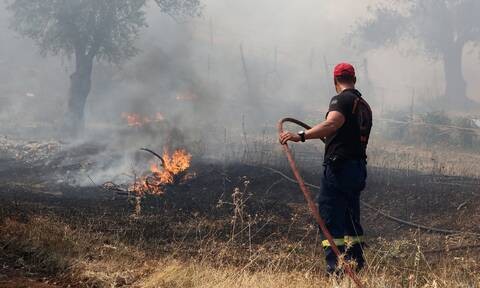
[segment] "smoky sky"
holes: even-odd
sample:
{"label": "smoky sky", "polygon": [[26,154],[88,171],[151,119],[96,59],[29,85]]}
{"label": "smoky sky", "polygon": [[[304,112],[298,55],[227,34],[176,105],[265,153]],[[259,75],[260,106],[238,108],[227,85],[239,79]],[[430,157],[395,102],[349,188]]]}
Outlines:
{"label": "smoky sky", "polygon": [[[188,127],[213,122],[228,125],[230,120],[237,121],[243,117],[254,118],[260,114],[262,123],[272,123],[284,115],[301,115],[301,111],[307,109],[323,111],[333,93],[331,75],[332,66],[337,62],[348,61],[360,66],[367,62],[366,67],[359,67],[359,89],[365,88],[367,81],[372,85],[371,94],[382,98],[386,107],[400,108],[409,104],[413,88],[419,97],[433,97],[444,90],[442,64],[423,55],[405,54],[395,48],[380,48],[366,52],[353,49],[343,40],[359,20],[369,16],[368,6],[382,2],[378,0],[304,0],[298,1],[276,0],[207,0],[201,17],[194,19],[173,18],[164,14],[154,4],[147,7],[148,27],[143,30],[137,44],[140,49],[139,55],[119,66],[99,63],[94,67],[93,86],[86,106],[87,122],[118,122],[123,111],[153,114],[159,111]],[[73,68],[71,59],[58,57],[41,57],[32,41],[19,36],[8,28],[9,14],[3,2],[0,11],[0,94],[1,101],[0,118],[16,121],[42,121],[59,122],[66,105],[69,77]],[[480,88],[475,78],[480,71],[478,53],[470,44],[464,51],[464,72],[468,87],[468,97],[480,100],[476,89]],[[404,41],[401,45],[415,47],[416,41]],[[324,115],[319,113],[318,120]]]}

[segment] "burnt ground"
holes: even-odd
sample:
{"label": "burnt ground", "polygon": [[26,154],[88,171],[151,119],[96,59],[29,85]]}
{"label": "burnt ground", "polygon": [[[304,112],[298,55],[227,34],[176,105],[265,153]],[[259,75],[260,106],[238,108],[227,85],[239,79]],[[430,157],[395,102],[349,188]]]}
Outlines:
{"label": "burnt ground", "polygon": [[[250,240],[253,245],[268,245],[272,250],[281,249],[283,243],[295,243],[306,238],[307,242],[316,243],[319,235],[310,228],[315,225],[308,213],[303,197],[297,186],[262,166],[237,163],[226,165],[211,163],[196,162],[191,169],[197,175],[181,185],[169,187],[164,195],[146,197],[142,203],[142,213],[140,217],[132,217],[134,206],[133,200],[98,186],[82,187],[65,184],[69,181],[57,181],[52,175],[71,173],[83,168],[80,164],[59,165],[60,162],[41,160],[31,163],[5,156],[0,161],[0,216],[2,220],[9,218],[25,221],[36,215],[46,215],[60,219],[71,227],[112,235],[155,256],[175,253],[182,244],[182,252],[178,257],[197,257],[204,239],[213,238],[220,242],[228,242],[232,234],[234,209],[232,205],[232,192],[238,187],[243,198],[240,219],[251,226]],[[413,171],[393,170],[370,167],[368,185],[361,198],[382,211],[405,220],[433,227],[480,233],[480,179],[421,174]],[[425,231],[387,219],[376,211],[362,207],[363,222],[372,246],[381,241],[419,238],[424,248],[441,257],[441,251],[450,237]],[[55,287],[54,283],[46,285],[43,277],[51,271],[35,271],[18,261],[17,256],[1,253],[0,287],[23,287],[7,285],[26,282],[25,287]],[[303,170],[307,182],[318,185],[321,174],[321,165],[316,169]],[[287,167],[273,167],[291,176]],[[244,261],[233,257],[229,262]],[[477,239],[463,244],[476,244]],[[476,248],[471,248],[469,253],[477,253]],[[8,243],[0,243],[4,249]]]}

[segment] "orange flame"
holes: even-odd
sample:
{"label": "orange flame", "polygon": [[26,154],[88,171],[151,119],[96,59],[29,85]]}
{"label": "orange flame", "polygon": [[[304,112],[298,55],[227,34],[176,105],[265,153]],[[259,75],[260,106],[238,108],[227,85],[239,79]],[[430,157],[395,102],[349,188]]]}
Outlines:
{"label": "orange flame", "polygon": [[126,120],[129,127],[140,127],[143,125],[141,119],[140,115],[133,113],[128,113],[124,112],[123,114],[122,112],[122,118]]}
{"label": "orange flame", "polygon": [[134,113],[130,113],[124,112],[121,115],[122,118],[126,120],[129,127],[132,127],[139,128],[147,124],[154,122],[160,122],[165,120],[164,116],[159,112],[157,112],[154,118],[151,118],[147,116],[142,116],[138,114]]}
{"label": "orange flame", "polygon": [[164,150],[163,157],[165,162],[165,166],[164,168],[169,171],[173,174],[175,175],[180,173],[188,169],[190,165],[191,157],[191,155],[181,148],[180,150],[176,150],[172,155],[169,155],[168,151]]}
{"label": "orange flame", "polygon": [[176,99],[176,100],[181,101],[193,101],[197,100],[198,96],[192,92],[188,92],[188,91],[182,94],[177,94]]}
{"label": "orange flame", "polygon": [[[129,191],[142,195],[147,193],[154,194],[163,194],[165,186],[173,184],[177,181],[181,181],[187,179],[188,175],[185,173],[190,166],[191,156],[186,150],[180,149],[169,155],[168,150],[164,150],[162,157],[164,159],[163,166],[159,167],[157,164],[153,163],[150,166],[150,170],[147,175],[143,176],[130,187]],[[178,179],[179,176],[182,179]]]}
{"label": "orange flame", "polygon": [[160,122],[160,121],[164,121],[165,119],[165,118],[162,113],[158,112],[157,112],[155,116],[155,121]]}

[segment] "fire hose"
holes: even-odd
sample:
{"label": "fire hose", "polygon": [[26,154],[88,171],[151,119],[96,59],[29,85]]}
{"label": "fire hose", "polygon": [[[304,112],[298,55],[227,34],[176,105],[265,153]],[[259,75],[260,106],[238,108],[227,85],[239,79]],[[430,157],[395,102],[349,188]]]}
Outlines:
{"label": "fire hose", "polygon": [[[314,201],[311,193],[301,175],[292,154],[288,144],[284,143],[282,146],[294,175],[298,183],[313,216],[331,247],[332,250],[340,260],[341,255],[340,251],[335,243],[333,238],[320,214]],[[310,126],[298,120],[291,118],[284,118],[278,122],[278,133],[281,134],[283,133],[283,123],[290,122],[296,124],[306,129],[311,129]],[[346,273],[359,288],[363,288],[363,285],[351,266],[347,264],[344,268]]]}

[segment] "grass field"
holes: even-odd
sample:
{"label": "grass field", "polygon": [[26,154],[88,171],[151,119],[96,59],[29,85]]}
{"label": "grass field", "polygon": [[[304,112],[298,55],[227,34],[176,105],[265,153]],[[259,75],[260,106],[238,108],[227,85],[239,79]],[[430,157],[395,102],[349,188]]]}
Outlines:
{"label": "grass field", "polygon": [[[322,250],[318,231],[308,212],[296,185],[259,165],[232,163],[225,167],[221,164],[197,162],[192,168],[196,176],[183,184],[170,187],[163,196],[143,198],[141,214],[135,215],[135,202],[128,198],[97,186],[80,187],[50,180],[59,171],[43,160],[35,164],[10,159],[5,154],[1,161],[0,186],[2,197],[0,201],[0,287],[301,287],[355,287],[348,279],[333,279],[325,276]],[[428,152],[403,146],[395,146],[397,153],[387,152],[388,145],[373,147],[369,180],[363,199],[381,211],[408,221],[438,228],[480,233],[479,179],[472,175],[480,171],[474,167],[477,156],[453,152],[443,159],[444,169],[433,168]],[[434,233],[389,220],[377,212],[363,207],[362,211],[369,244],[366,250],[368,267],[359,275],[366,287],[480,287],[480,243],[478,235],[463,233],[444,234]],[[319,184],[319,169],[304,172],[308,182]],[[456,175],[451,165],[464,165],[465,175]],[[285,167],[275,167],[287,173]]]}

